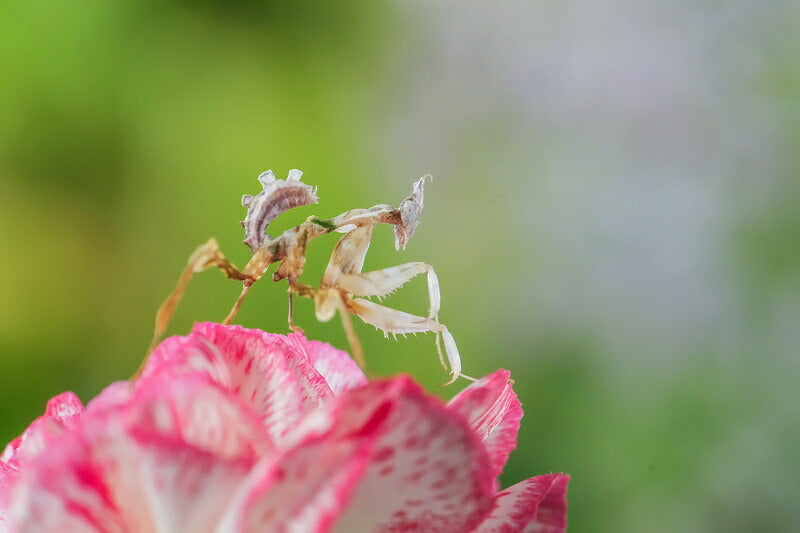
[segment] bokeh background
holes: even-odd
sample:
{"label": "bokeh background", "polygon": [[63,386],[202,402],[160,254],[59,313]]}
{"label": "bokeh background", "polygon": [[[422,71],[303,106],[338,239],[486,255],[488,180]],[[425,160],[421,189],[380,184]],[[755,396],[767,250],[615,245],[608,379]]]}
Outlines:
{"label": "bokeh background", "polygon": [[[146,350],[155,310],[173,286],[190,252],[212,235],[239,266],[249,258],[238,221],[245,216],[238,197],[259,191],[256,175],[271,167],[280,177],[296,166],[319,190],[320,204],[283,215],[272,228],[285,229],[314,213],[327,218],[347,209],[402,201],[415,178],[431,172],[421,226],[405,252],[394,252],[389,227],[378,232],[367,260],[368,270],[417,259],[434,264],[442,283],[442,320],[455,333],[468,374],[481,375],[501,366],[511,370],[526,411],[518,445],[502,480],[508,485],[535,473],[569,471],[571,531],[794,531],[800,524],[800,3],[789,1],[638,0],[502,2],[326,2],[37,0],[2,2],[0,15],[0,442],[17,436],[55,393],[72,389],[86,402],[109,382],[130,376]],[[444,388],[431,335],[392,341],[360,322],[356,325],[372,368],[378,374],[409,372],[436,393],[448,398],[466,383]],[[206,272],[191,285],[170,332],[186,333],[194,320],[222,320],[240,288],[216,272]],[[237,320],[247,326],[285,332],[286,287],[264,279],[247,300]],[[311,337],[348,348],[339,323],[317,324],[309,301],[297,302],[297,320]],[[427,309],[425,282],[419,278],[392,297],[389,304],[419,314]],[[313,242],[306,279],[316,284],[334,243],[334,239]]]}

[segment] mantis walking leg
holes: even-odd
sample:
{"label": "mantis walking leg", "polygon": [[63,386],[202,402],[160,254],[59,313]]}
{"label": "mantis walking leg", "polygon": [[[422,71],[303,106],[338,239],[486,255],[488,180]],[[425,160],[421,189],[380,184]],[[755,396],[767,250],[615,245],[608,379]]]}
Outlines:
{"label": "mantis walking leg", "polygon": [[252,279],[238,270],[235,266],[226,259],[219,249],[217,241],[212,238],[196,250],[190,258],[174,290],[161,305],[156,315],[153,337],[148,352],[152,351],[161,340],[190,280],[194,274],[212,267],[219,267],[228,278],[245,281],[245,287],[237,302],[226,320],[230,321],[252,283]]}

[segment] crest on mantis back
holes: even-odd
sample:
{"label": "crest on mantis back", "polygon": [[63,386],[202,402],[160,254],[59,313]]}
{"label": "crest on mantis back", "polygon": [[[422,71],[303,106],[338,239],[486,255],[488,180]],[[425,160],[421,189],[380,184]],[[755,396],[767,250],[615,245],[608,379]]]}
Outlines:
{"label": "crest on mantis back", "polygon": [[264,171],[258,178],[263,188],[256,196],[246,194],[242,196],[242,205],[248,209],[245,219],[239,223],[245,228],[245,238],[243,242],[254,252],[259,248],[268,237],[266,230],[269,224],[282,213],[292,208],[319,202],[315,188],[300,181],[303,173],[297,169],[291,169],[286,180],[276,179],[272,170]]}

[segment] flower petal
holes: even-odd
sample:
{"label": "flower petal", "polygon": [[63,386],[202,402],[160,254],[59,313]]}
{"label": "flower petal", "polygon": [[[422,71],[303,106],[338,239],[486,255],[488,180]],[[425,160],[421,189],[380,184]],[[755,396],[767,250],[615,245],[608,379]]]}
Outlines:
{"label": "flower petal", "polygon": [[207,375],[220,386],[237,394],[258,413],[264,426],[268,429],[273,442],[279,442],[302,418],[306,410],[315,407],[321,399],[333,395],[324,379],[305,356],[290,345],[285,336],[268,334],[235,326],[222,326],[211,322],[195,325],[191,335],[184,337],[173,337],[166,340],[152,353],[139,382],[143,383],[154,375],[165,372],[176,377],[188,373],[201,372]]}
{"label": "flower petal", "polygon": [[176,381],[167,376],[151,378],[137,388],[133,400],[138,408],[128,410],[131,423],[148,431],[189,444],[197,448],[227,458],[261,455],[273,449],[273,444],[255,412],[234,393],[220,388],[203,375],[187,375]]}
{"label": "flower petal", "polygon": [[[135,453],[135,464],[127,471],[141,482],[136,486],[131,486],[127,475],[118,480],[125,483],[125,489],[135,489],[119,499],[126,502],[144,502],[145,515],[150,521],[152,528],[129,527],[129,531],[190,532],[212,532],[225,511],[233,494],[252,467],[252,460],[248,458],[225,458],[168,440],[142,438]],[[143,517],[135,506],[125,509],[125,524],[134,524]],[[115,487],[120,495],[119,486]]]}
{"label": "flower petal", "polygon": [[13,494],[12,516],[16,529],[22,533],[30,531],[100,531],[117,532],[140,531],[211,531],[236,486],[241,482],[252,464],[248,459],[227,460],[178,442],[152,435],[117,433],[118,427],[107,428],[107,424],[116,422],[112,417],[92,421],[105,428],[94,427],[90,433],[100,432],[87,439],[79,433],[71,433],[58,448],[40,458],[25,469]]}
{"label": "flower petal", "polygon": [[0,462],[0,533],[7,533],[10,529],[8,510],[10,489],[19,474],[19,470],[18,465],[12,465],[4,462]]}
{"label": "flower petal", "polygon": [[60,436],[67,428],[75,424],[83,410],[83,405],[74,393],[66,392],[52,398],[47,404],[44,415],[37,418],[22,434],[7,445],[0,457],[0,531],[4,530],[4,525],[7,521],[10,488],[19,476],[22,461],[30,461],[45,450],[47,439]]}
{"label": "flower petal", "polygon": [[365,384],[367,380],[363,372],[354,361],[346,352],[337,349],[328,343],[307,340],[303,334],[298,331],[287,336],[290,342],[304,352],[315,368],[324,378],[334,394],[338,395],[347,390]]}
{"label": "flower petal", "polygon": [[76,426],[61,437],[58,444],[22,466],[19,481],[13,486],[11,508],[13,520],[20,531],[212,531],[236,489],[254,465],[263,430],[254,414],[243,407],[239,398],[198,375],[188,375],[168,385],[152,377],[126,404],[86,412]]}
{"label": "flower petal", "polygon": [[45,414],[35,420],[22,434],[7,445],[0,457],[0,462],[9,463],[19,460],[21,455],[34,456],[43,450],[44,440],[49,433],[59,434],[65,426],[71,425],[79,416],[83,409],[83,405],[73,392],[65,392],[49,400],[46,407]]}
{"label": "flower petal", "polygon": [[463,390],[448,403],[448,407],[464,415],[487,449],[491,460],[493,478],[501,473],[509,455],[517,445],[517,435],[523,413],[520,403],[512,388],[512,384],[509,380],[510,371],[500,369],[480,379]]}
{"label": "flower petal", "polygon": [[98,531],[121,532],[125,529],[107,486],[101,475],[102,470],[92,461],[90,449],[77,432],[65,434],[53,450],[36,458],[22,469],[20,476],[11,493],[11,516],[16,531],[22,533],[30,531]]}
{"label": "flower petal", "polygon": [[281,456],[267,458],[256,466],[239,492],[227,515],[216,530],[220,533],[234,531],[243,532],[280,531],[314,532],[328,531],[332,523],[341,513],[368,465],[372,449],[384,426],[385,421],[391,409],[391,399],[376,398],[377,401],[337,405],[331,413],[330,425],[319,433],[317,425]]}
{"label": "flower petal", "polygon": [[527,533],[562,533],[566,530],[567,524],[567,507],[566,494],[570,476],[565,474],[556,474],[559,476],[553,483],[553,484],[539,505],[538,511],[535,519],[529,523],[525,531]]}
{"label": "flower petal", "polygon": [[547,474],[525,480],[497,494],[495,510],[475,529],[474,533],[512,533],[527,532],[560,533],[566,529],[566,487],[570,476],[562,474]]}
{"label": "flower petal", "polygon": [[493,503],[491,469],[486,451],[463,418],[449,409],[437,398],[427,395],[406,376],[383,382],[374,382],[364,387],[350,391],[341,398],[345,401],[361,402],[380,395],[395,399],[381,435],[370,457],[370,464],[344,513],[335,524],[334,532],[400,531],[445,531],[454,533],[470,531],[489,513]]}
{"label": "flower petal", "polygon": [[64,392],[48,401],[44,415],[67,423],[79,415],[84,409],[83,405],[79,398],[73,392]]}
{"label": "flower petal", "polygon": [[87,403],[86,411],[94,411],[105,410],[119,406],[129,401],[133,394],[134,390],[134,386],[132,382],[126,380],[122,381],[113,382],[105,388],[94,398]]}

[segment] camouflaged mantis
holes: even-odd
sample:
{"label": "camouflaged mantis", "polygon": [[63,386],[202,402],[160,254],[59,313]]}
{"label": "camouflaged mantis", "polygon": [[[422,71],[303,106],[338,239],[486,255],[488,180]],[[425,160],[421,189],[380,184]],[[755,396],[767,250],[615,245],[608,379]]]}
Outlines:
{"label": "camouflaged mantis", "polygon": [[[330,219],[320,219],[314,216],[274,238],[267,234],[269,224],[280,214],[295,207],[318,202],[315,189],[301,181],[302,172],[293,168],[285,180],[276,179],[272,171],[267,171],[257,177],[263,188],[256,196],[244,195],[241,202],[248,210],[243,225],[245,232],[244,243],[250,247],[253,256],[244,268],[239,270],[223,256],[215,239],[210,239],[193,253],[175,289],[164,302],[157,313],[151,351],[159,342],[184,291],[193,274],[217,266],[230,278],[242,281],[243,289],[223,324],[231,322],[252,285],[261,278],[272,263],[280,263],[273,275],[273,281],[287,280],[289,296],[289,325],[292,330],[300,330],[292,321],[292,296],[296,294],[314,300],[316,319],[326,322],[338,313],[342,319],[354,360],[364,368],[363,351],[349,316],[353,314],[387,334],[434,332],[441,363],[450,369],[451,382],[461,375],[461,363],[456,343],[447,328],[438,321],[440,294],[438,279],[432,267],[423,262],[413,262],[369,272],[361,272],[375,226],[382,223],[393,225],[396,250],[404,248],[415,232],[423,205],[423,188],[427,175],[414,183],[411,194],[397,208],[387,205],[377,205],[367,209],[353,209]],[[378,304],[363,298],[386,296],[423,272],[427,275],[429,310],[426,317],[416,316]],[[298,282],[304,268],[306,249],[311,239],[334,232],[343,234],[336,245],[318,288]],[[448,365],[444,361],[439,339],[443,342]]]}

